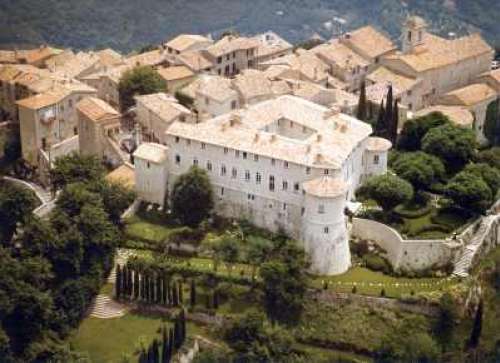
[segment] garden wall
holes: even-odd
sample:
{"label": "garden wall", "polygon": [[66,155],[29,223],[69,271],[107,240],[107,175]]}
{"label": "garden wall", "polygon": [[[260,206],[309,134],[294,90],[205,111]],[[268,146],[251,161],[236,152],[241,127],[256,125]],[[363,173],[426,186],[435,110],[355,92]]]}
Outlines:
{"label": "garden wall", "polygon": [[404,240],[397,231],[384,224],[370,220],[358,218],[354,218],[352,225],[352,235],[358,238],[373,241],[386,251],[385,257],[389,260],[395,270],[401,270],[418,271],[436,267],[443,267],[451,261],[458,246],[445,240]]}

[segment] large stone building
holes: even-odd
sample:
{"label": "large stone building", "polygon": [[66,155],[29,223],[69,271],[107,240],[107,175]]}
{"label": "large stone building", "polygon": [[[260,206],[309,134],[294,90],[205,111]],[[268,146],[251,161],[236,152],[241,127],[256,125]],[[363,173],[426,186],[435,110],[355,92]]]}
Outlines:
{"label": "large stone building", "polygon": [[370,137],[372,130],[369,125],[339,112],[293,96],[282,96],[196,124],[177,122],[172,124],[166,132],[166,145],[150,143],[142,144],[134,154],[136,173],[136,192],[146,201],[162,205],[177,177],[196,164],[207,171],[214,189],[217,212],[227,217],[247,219],[259,226],[274,231],[280,230],[302,241],[312,260],[312,271],[319,274],[337,274],[345,272],[350,267],[350,255],[344,210],[348,202],[354,198],[355,190],[366,177],[387,172],[387,154],[392,144],[386,140]]}

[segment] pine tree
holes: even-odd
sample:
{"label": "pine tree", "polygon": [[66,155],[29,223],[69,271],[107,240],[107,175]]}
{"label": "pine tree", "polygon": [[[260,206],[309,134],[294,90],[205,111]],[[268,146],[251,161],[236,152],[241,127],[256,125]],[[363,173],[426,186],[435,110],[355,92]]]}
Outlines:
{"label": "pine tree", "polygon": [[118,263],[116,266],[115,289],[115,293],[117,301],[118,300],[121,298],[122,294],[122,272],[121,267]]}
{"label": "pine tree", "polygon": [[194,279],[191,280],[190,295],[190,304],[193,308],[196,304],[196,288]]}
{"label": "pine tree", "polygon": [[384,100],[382,99],[380,106],[377,120],[375,126],[375,135],[380,137],[383,133],[385,128],[384,122],[385,118],[385,113]]}
{"label": "pine tree", "polygon": [[364,121],[367,121],[367,109],[366,88],[366,83],[364,79],[363,79],[361,83],[361,85],[357,110],[357,119]]}
{"label": "pine tree", "polygon": [[471,332],[471,336],[470,337],[468,347],[474,349],[478,347],[482,331],[483,309],[483,300],[481,300],[476,311],[476,313],[473,328]]}
{"label": "pine tree", "polygon": [[398,132],[399,118],[399,104],[397,98],[394,104],[393,115],[393,119],[391,122],[391,130],[390,139],[394,146],[395,145],[397,141]]}

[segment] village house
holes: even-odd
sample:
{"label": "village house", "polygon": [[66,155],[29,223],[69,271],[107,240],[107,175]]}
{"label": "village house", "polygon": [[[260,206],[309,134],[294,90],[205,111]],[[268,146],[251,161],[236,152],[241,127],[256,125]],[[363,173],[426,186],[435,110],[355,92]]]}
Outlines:
{"label": "village house", "polygon": [[78,151],[78,121],[76,113],[76,104],[82,99],[96,94],[95,89],[77,81],[69,81],[58,84],[48,91],[17,101],[19,111],[20,133],[22,156],[28,163],[37,168],[41,176],[50,170],[52,162],[58,157],[73,151]]}
{"label": "village house", "polygon": [[392,41],[392,40],[371,26],[365,26],[354,31],[346,33],[339,38],[339,42],[351,49],[354,52],[363,58],[368,62],[370,72],[378,63],[379,65],[381,58],[395,53],[397,49],[396,45]]}
{"label": "village house", "polygon": [[488,85],[492,88],[500,95],[500,69],[496,69],[485,73],[480,75],[477,80],[479,82],[488,84]]}
{"label": "village house", "polygon": [[407,107],[416,111],[436,103],[439,98],[450,91],[466,86],[476,81],[477,77],[489,71],[493,57],[493,49],[483,40],[479,34],[474,34],[454,39],[446,39],[427,32],[427,23],[421,18],[414,16],[408,18],[403,28],[403,42],[402,51],[382,57],[381,64],[395,73],[421,82],[419,94]]}
{"label": "village house", "polygon": [[181,34],[174,38],[169,41],[164,45],[166,49],[168,54],[177,55],[187,52],[192,51],[199,51],[205,49],[213,44],[213,40],[206,37],[200,35],[186,34]]}
{"label": "village house", "polygon": [[491,103],[496,102],[498,98],[497,92],[487,84],[476,83],[450,92],[440,97],[439,102],[440,105],[451,106],[459,106],[467,108],[472,113],[474,120],[473,126],[476,136],[477,141],[482,144],[488,143],[484,133],[484,127],[486,119],[488,107]]}
{"label": "village house", "polygon": [[282,57],[293,53],[293,45],[288,42],[272,31],[269,31],[255,36],[252,38],[256,39],[259,43],[257,50],[257,55],[256,60],[257,64],[269,61],[276,58]]}
{"label": "village house", "polygon": [[83,155],[93,155],[114,166],[122,165],[130,160],[120,148],[119,140],[119,136],[121,132],[120,126],[121,116],[116,110],[104,101],[95,97],[87,97],[82,100],[76,105],[78,122],[80,132],[79,135],[80,153]]}
{"label": "village house", "polygon": [[141,127],[141,134],[143,140],[157,143],[166,144],[166,131],[171,124],[175,122],[194,122],[195,119],[190,110],[178,103],[175,98],[164,93],[158,93],[149,95],[137,96],[135,97],[137,108],[136,107],[137,120]]}
{"label": "village house", "polygon": [[179,66],[173,66],[162,68],[157,69],[158,73],[165,82],[166,86],[166,90],[173,95],[178,89],[182,88],[193,81],[196,76],[194,72],[187,67],[183,65]]}
{"label": "village house", "polygon": [[353,198],[355,190],[366,177],[387,172],[387,153],[391,146],[387,140],[371,137],[371,126],[352,117],[299,98],[287,95],[263,102],[196,124],[175,121],[166,131],[166,145],[151,143],[141,144],[134,154],[137,193],[143,200],[162,205],[177,177],[194,165],[206,170],[213,185],[218,213],[230,218],[244,218],[261,227],[274,231],[280,230],[304,242],[304,247],[311,257],[313,272],[325,275],[344,273],[350,267],[350,256],[344,209]]}

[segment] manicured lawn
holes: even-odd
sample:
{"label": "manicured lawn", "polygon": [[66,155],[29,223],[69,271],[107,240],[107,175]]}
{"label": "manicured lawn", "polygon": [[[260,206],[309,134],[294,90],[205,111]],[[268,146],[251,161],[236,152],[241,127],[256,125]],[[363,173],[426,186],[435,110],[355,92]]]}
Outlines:
{"label": "manicured lawn", "polygon": [[412,290],[415,293],[437,291],[452,285],[459,281],[452,278],[400,278],[387,275],[361,267],[354,267],[344,274],[338,276],[320,277],[316,277],[313,281],[313,285],[317,288],[322,288],[326,280],[330,289],[340,292],[352,292],[355,285],[358,294],[376,296],[380,295],[383,288],[387,297],[399,297],[404,294],[411,294]]}
{"label": "manicured lawn", "polygon": [[136,215],[127,220],[126,233],[128,236],[137,238],[144,239],[155,242],[160,242],[164,241],[172,230],[172,228],[168,226],[160,224],[154,223],[137,215]]}
{"label": "manicured lawn", "polygon": [[[90,317],[84,320],[80,326],[73,334],[70,339],[71,346],[78,351],[87,352],[92,362],[93,363],[121,363],[124,357],[129,357],[131,362],[137,361],[136,353],[140,346],[140,342],[144,342],[146,346],[156,338],[160,338],[159,329],[165,324],[169,322],[159,315],[147,315],[139,313],[130,313],[121,318],[109,319],[101,319]],[[197,334],[207,335],[205,329],[188,322],[188,334],[191,336]]]}

